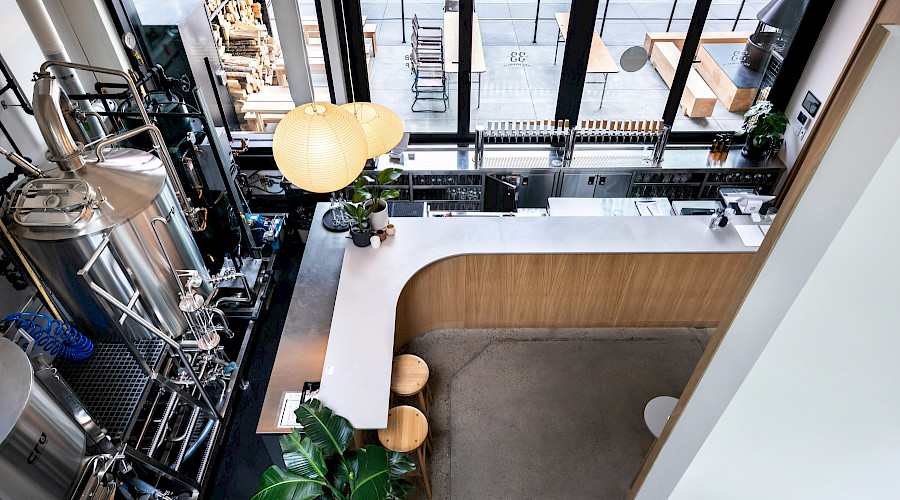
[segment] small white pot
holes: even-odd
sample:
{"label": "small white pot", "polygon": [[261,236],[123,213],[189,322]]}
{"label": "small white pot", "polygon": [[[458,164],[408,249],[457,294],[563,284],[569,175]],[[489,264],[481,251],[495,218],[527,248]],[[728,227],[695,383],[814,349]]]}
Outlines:
{"label": "small white pot", "polygon": [[[373,231],[384,229],[389,223],[387,204],[385,200],[379,200],[380,210],[374,212],[369,215],[370,228]],[[371,206],[372,202],[370,199],[365,205],[367,208]]]}

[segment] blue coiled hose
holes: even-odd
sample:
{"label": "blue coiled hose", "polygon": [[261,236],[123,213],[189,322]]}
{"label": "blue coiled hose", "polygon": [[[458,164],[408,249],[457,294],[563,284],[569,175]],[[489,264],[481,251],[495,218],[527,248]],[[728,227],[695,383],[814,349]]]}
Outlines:
{"label": "blue coiled hose", "polygon": [[73,327],[63,322],[41,314],[25,312],[7,316],[4,321],[9,322],[15,321],[17,326],[34,338],[36,346],[42,347],[47,352],[61,358],[78,361],[86,359],[92,355],[94,348],[92,342]]}

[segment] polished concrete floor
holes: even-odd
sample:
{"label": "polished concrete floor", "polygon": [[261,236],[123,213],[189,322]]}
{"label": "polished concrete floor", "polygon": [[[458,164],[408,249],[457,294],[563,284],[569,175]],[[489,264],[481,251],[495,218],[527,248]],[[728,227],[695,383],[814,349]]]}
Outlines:
{"label": "polished concrete floor", "polygon": [[[435,452],[427,461],[435,499],[621,498],[653,439],[643,422],[643,405],[656,395],[679,396],[713,331],[702,329],[499,329],[495,330],[441,330],[414,339],[402,349],[422,356],[429,364],[435,403],[430,413]],[[239,394],[224,446],[214,463],[215,482],[201,498],[246,500],[256,493],[260,475],[272,464],[267,452],[255,430],[302,254],[302,244],[286,242],[277,263],[271,307],[263,314],[259,336],[246,378],[247,388]],[[417,477],[418,489],[409,498],[415,500],[426,498]],[[417,404],[416,400],[399,400],[395,403]]]}
{"label": "polished concrete floor", "polygon": [[[481,75],[481,106],[476,108],[478,84],[473,82],[472,126],[491,120],[512,119],[540,120],[553,118],[556,108],[564,46],[558,47],[559,62],[554,64],[558,30],[553,13],[570,11],[571,3],[558,0],[542,1],[535,35],[536,0],[476,0],[475,7],[479,17],[487,71]],[[409,37],[411,17],[416,13],[423,25],[442,25],[443,0],[405,0],[406,42],[403,42],[400,0],[362,1],[361,6],[368,23],[377,25],[378,51],[372,62],[370,80],[372,100],[391,108],[403,118],[408,132],[455,132],[457,117],[457,75],[450,75],[449,111],[439,113],[413,113],[410,109],[414,99],[410,89],[413,79],[408,67],[410,50]],[[581,106],[579,119],[658,119],[662,116],[669,89],[648,61],[642,69],[632,73],[622,71],[609,76],[604,97],[601,75],[589,75]],[[596,28],[616,62],[627,48],[643,43],[647,31],[666,31],[669,17],[675,7],[671,31],[686,31],[695,1],[631,0],[610,0],[605,23],[597,19]],[[718,103],[711,118],[689,118],[679,115],[675,123],[675,130],[734,130],[741,125],[741,113],[730,113]],[[742,4],[741,0],[714,0],[705,26],[706,30],[731,31]],[[757,24],[755,15],[767,0],[749,0],[744,3],[737,26],[738,30],[754,30]],[[301,5],[304,15],[315,15],[315,7],[311,0],[302,0]],[[608,3],[601,0],[598,18]],[[441,109],[440,105],[433,103],[431,109]],[[430,108],[420,103],[416,109]]]}
{"label": "polished concrete floor", "polygon": [[[654,438],[643,422],[643,405],[657,395],[679,396],[711,335],[709,329],[505,329],[501,330],[445,330],[430,333],[415,339],[402,350],[423,356],[431,370],[430,385],[436,401],[429,414],[434,440],[434,454],[427,459],[434,499],[520,499],[524,498],[607,499],[624,498],[630,483]],[[415,479],[418,489],[409,498],[417,500],[425,498],[420,479]]]}

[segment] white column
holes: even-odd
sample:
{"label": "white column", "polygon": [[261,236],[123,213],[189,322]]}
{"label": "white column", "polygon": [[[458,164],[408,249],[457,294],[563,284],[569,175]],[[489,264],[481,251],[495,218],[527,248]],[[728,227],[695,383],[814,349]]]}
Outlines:
{"label": "white column", "polygon": [[335,104],[344,104],[351,101],[346,91],[347,86],[344,77],[344,73],[342,69],[342,63],[348,56],[342,53],[342,43],[338,28],[338,23],[343,23],[343,19],[338,19],[334,7],[334,2],[339,0],[321,0],[321,14],[325,25],[320,27],[324,30],[328,49],[328,53],[330,65],[329,69],[334,87],[335,99]]}
{"label": "white column", "polygon": [[293,101],[297,106],[314,101],[313,88],[309,67],[309,61],[302,29],[299,7],[296,0],[272,0],[274,10],[278,40],[281,45],[287,79]]}

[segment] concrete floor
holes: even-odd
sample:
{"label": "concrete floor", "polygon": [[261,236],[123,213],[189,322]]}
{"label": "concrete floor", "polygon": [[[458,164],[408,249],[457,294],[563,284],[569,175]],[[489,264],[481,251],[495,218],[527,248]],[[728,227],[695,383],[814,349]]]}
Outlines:
{"label": "concrete floor", "polygon": [[[401,350],[422,356],[431,369],[430,384],[436,402],[429,415],[434,441],[434,453],[427,461],[435,499],[622,498],[654,438],[643,423],[643,406],[656,395],[679,396],[713,331],[704,329],[500,329],[496,330],[441,330],[416,338]],[[419,489],[408,498],[415,500],[425,499],[420,480],[415,479]],[[396,404],[415,404],[413,400],[397,400]]]}
{"label": "concrete floor", "polygon": [[[554,63],[558,30],[553,13],[570,11],[571,3],[558,0],[541,3],[535,43],[536,0],[476,0],[475,9],[479,16],[487,71],[481,75],[481,106],[475,108],[479,86],[473,81],[472,127],[490,120],[515,119],[536,120],[552,118],[555,113],[564,45],[559,46],[559,64]],[[457,108],[457,75],[450,75],[450,92],[449,111],[441,113],[413,113],[410,109],[414,99],[410,88],[413,78],[409,70],[409,34],[412,15],[416,13],[423,25],[441,26],[443,2],[439,0],[405,0],[406,42],[402,42],[400,0],[363,1],[360,5],[368,23],[377,25],[378,52],[372,63],[370,82],[372,100],[397,112],[403,119],[407,130],[413,132],[455,132]],[[621,72],[609,76],[601,108],[602,85],[590,84],[585,87],[579,119],[658,119],[662,116],[669,89],[648,61],[643,68],[633,73]],[[616,62],[627,48],[642,44],[646,31],[665,31],[675,3],[675,11],[671,31],[686,31],[694,6],[693,0],[610,0],[608,4],[607,19],[604,25],[597,19],[596,28]],[[690,118],[679,115],[675,123],[675,130],[734,130],[740,126],[742,113],[730,113],[718,103],[711,118]],[[742,0],[714,0],[705,26],[706,30],[731,31]],[[748,0],[741,11],[737,30],[752,30],[756,27],[756,13],[768,0]],[[303,15],[316,15],[313,0],[300,0]],[[588,82],[602,80],[601,75],[588,75]],[[598,18],[608,3],[601,0]]]}

